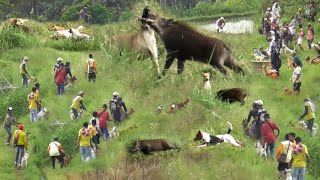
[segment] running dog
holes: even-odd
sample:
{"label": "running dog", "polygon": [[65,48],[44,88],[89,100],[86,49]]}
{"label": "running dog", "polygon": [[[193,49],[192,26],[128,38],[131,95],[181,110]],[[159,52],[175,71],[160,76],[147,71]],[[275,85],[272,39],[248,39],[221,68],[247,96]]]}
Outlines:
{"label": "running dog", "polygon": [[68,78],[67,81],[65,83],[65,88],[67,88],[74,85],[75,81],[77,80],[76,76],[72,76],[69,80]]}
{"label": "running dog", "polygon": [[226,122],[229,124],[229,128],[226,134],[220,135],[211,135],[205,132],[199,130],[197,133],[195,139],[194,137],[194,141],[200,140],[204,140],[204,142],[200,145],[195,147],[197,147],[197,148],[214,145],[218,145],[223,143],[225,142],[237,147],[243,147],[243,144],[240,142],[235,140],[230,134],[233,128],[231,123],[230,122]]}
{"label": "running dog", "polygon": [[292,90],[289,90],[287,86],[285,86],[283,90],[284,90],[284,95],[297,95],[297,92]]}
{"label": "running dog", "polygon": [[187,98],[185,102],[179,103],[172,103],[172,105],[171,105],[169,110],[168,113],[172,113],[176,111],[178,109],[184,108],[184,107],[191,101]]}
{"label": "running dog", "polygon": [[119,133],[116,127],[117,126],[113,126],[111,131],[109,133],[109,138],[112,139],[113,139],[119,136]]}
{"label": "running dog", "polygon": [[208,73],[202,73],[203,77],[203,90],[209,92],[211,95],[211,89],[210,78],[210,74]]}
{"label": "running dog", "polygon": [[25,152],[24,155],[21,160],[21,169],[23,167],[27,167],[29,157],[29,153],[27,152]]}
{"label": "running dog", "polygon": [[65,156],[64,157],[63,159],[64,163],[64,167],[65,167],[70,164],[72,159],[72,155],[70,154]]}
{"label": "running dog", "polygon": [[254,145],[254,146],[256,149],[257,156],[258,154],[259,156],[267,158],[266,148],[260,144],[260,141],[256,141]]}
{"label": "running dog", "polygon": [[[315,136],[317,134],[318,128],[318,124],[317,123],[313,123],[312,132],[312,136]],[[307,125],[306,125],[305,121],[301,120],[303,121],[299,121],[298,123],[302,128],[306,130],[307,129]]]}

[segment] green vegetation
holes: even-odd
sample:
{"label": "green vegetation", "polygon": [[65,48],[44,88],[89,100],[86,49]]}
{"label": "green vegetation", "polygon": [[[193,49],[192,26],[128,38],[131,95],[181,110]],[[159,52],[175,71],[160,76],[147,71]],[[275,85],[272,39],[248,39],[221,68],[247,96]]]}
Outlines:
{"label": "green vegetation", "polygon": [[[286,59],[290,56],[284,55],[282,59],[281,77],[277,80],[272,80],[254,71],[250,64],[254,47],[267,46],[265,38],[257,33],[232,35],[202,32],[223,39],[232,49],[247,73],[245,77],[232,73],[225,78],[209,66],[190,61],[186,63],[186,71],[181,75],[177,76],[174,66],[165,78],[158,80],[150,59],[136,61],[141,54],[124,52],[122,56],[110,45],[109,39],[114,34],[135,31],[140,27],[136,20],[144,5],[140,3],[133,7],[131,20],[121,23],[109,24],[105,26],[91,26],[84,29],[94,35],[95,40],[89,43],[69,40],[52,40],[47,37],[52,33],[46,30],[48,23],[29,22],[34,31],[31,35],[4,28],[0,30],[0,43],[1,49],[0,58],[1,72],[16,86],[21,86],[21,78],[17,72],[22,56],[28,56],[30,60],[27,66],[30,75],[37,77],[41,85],[42,102],[50,112],[49,120],[42,120],[31,125],[28,114],[26,98],[31,86],[26,89],[19,88],[17,92],[5,94],[0,103],[0,118],[3,119],[7,106],[13,106],[19,121],[25,123],[25,129],[31,131],[29,148],[30,156],[28,167],[17,172],[13,167],[13,148],[3,144],[7,133],[2,129],[0,133],[2,140],[0,146],[3,153],[0,157],[0,173],[2,179],[38,179],[42,177],[49,179],[93,179],[97,176],[110,178],[149,179],[255,179],[272,180],[277,178],[276,168],[277,163],[271,160],[266,161],[256,156],[252,140],[244,136],[241,123],[251,108],[251,102],[257,99],[263,99],[266,109],[271,113],[271,118],[281,126],[281,135],[276,148],[286,132],[295,131],[309,148],[312,159],[308,167],[306,179],[319,179],[320,146],[318,143],[320,135],[311,138],[297,126],[292,127],[288,125],[290,121],[296,120],[303,111],[303,97],[309,95],[316,105],[320,104],[319,81],[318,74],[320,67],[304,63],[302,94],[298,96],[284,96],[282,88],[286,85],[291,88],[291,71],[286,68]],[[101,105],[109,101],[113,91],[118,91],[128,106],[134,109],[135,113],[119,127],[120,135],[117,139],[102,143],[98,158],[88,163],[81,163],[78,151],[75,147],[77,133],[83,122],[90,119],[92,111],[100,110]],[[196,149],[193,140],[196,130],[200,129],[211,134],[225,133],[227,126],[226,121],[230,121],[234,127],[233,136],[247,144],[246,149],[238,149],[226,144],[220,146]],[[151,156],[129,155],[126,150],[135,139],[165,138],[182,149],[181,150],[156,153]],[[78,79],[73,87],[69,88],[64,96],[56,96],[52,70],[58,56],[66,61],[70,61],[73,73]],[[73,158],[68,168],[52,170],[47,150],[47,146],[54,136],[58,136],[67,153],[72,153]],[[245,107],[237,103],[229,105],[215,99],[214,95],[217,90],[231,87],[243,87],[249,92]],[[69,117],[71,101],[81,89],[85,92],[84,101],[88,110],[81,119],[74,123]],[[88,83],[84,76],[85,62],[89,53],[93,53],[98,65],[97,83]],[[167,110],[171,102],[183,102],[188,97],[192,102],[184,109],[173,114],[162,113],[158,115],[154,113],[159,105],[164,105]],[[204,70],[214,73],[211,82],[213,95],[203,94],[201,90],[202,81],[201,74]],[[166,54],[162,43],[158,40],[160,63],[163,68]],[[297,51],[302,59],[306,56],[317,56],[314,50]],[[57,121],[69,123],[63,128],[50,126]],[[167,12],[161,10],[159,6],[152,6],[155,12],[169,16]],[[319,42],[320,24],[315,25],[316,35],[315,42]],[[78,22],[63,22],[69,27],[78,27]],[[260,23],[260,17],[255,17],[254,21]],[[139,128],[129,129],[135,125]],[[111,121],[108,127],[113,127]],[[191,24],[196,28],[196,24]]]}

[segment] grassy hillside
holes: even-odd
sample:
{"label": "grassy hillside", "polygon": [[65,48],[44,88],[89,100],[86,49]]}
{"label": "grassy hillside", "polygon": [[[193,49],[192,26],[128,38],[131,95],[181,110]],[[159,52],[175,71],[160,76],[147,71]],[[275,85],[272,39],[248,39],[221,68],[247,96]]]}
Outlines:
{"label": "grassy hillside", "polygon": [[[2,154],[0,158],[0,173],[3,179],[38,179],[42,177],[48,179],[89,179],[106,177],[112,179],[122,178],[139,179],[257,179],[272,180],[277,178],[277,163],[272,161],[266,161],[256,156],[252,140],[244,136],[241,123],[251,108],[251,102],[257,99],[262,99],[273,120],[281,126],[281,140],[286,132],[295,131],[309,147],[312,160],[306,179],[319,179],[318,163],[320,158],[318,142],[320,135],[310,138],[302,129],[288,126],[289,121],[296,120],[303,112],[303,96],[308,95],[319,105],[320,99],[318,90],[320,83],[318,76],[319,66],[304,64],[302,92],[300,96],[284,96],[282,90],[285,85],[291,87],[291,79],[292,70],[287,70],[284,55],[281,76],[278,80],[272,80],[254,72],[249,62],[254,47],[267,46],[264,36],[260,36],[256,33],[236,35],[216,34],[209,32],[203,33],[221,38],[231,47],[248,74],[244,77],[233,73],[226,77],[221,76],[208,65],[187,61],[184,74],[177,76],[174,65],[165,78],[158,80],[149,58],[137,61],[139,54],[129,52],[120,57],[118,52],[109,45],[108,39],[113,34],[138,29],[138,23],[132,19],[133,27],[126,24],[116,24],[105,26],[86,27],[85,31],[90,32],[96,36],[95,41],[89,44],[67,40],[55,42],[45,38],[51,33],[45,29],[48,24],[32,23],[32,27],[39,29],[29,36],[17,31],[21,38],[35,38],[32,42],[26,46],[4,50],[0,54],[0,64],[1,72],[7,76],[14,85],[21,87],[21,81],[18,72],[21,57],[26,56],[30,58],[27,68],[30,74],[37,77],[41,85],[42,102],[51,113],[48,121],[44,120],[31,124],[28,117],[26,98],[31,86],[26,89],[20,89],[15,93],[6,94],[4,100],[0,104],[2,116],[8,105],[13,106],[19,116],[19,122],[25,123],[25,129],[31,131],[30,142],[30,157],[28,167],[18,171],[13,168],[13,147],[5,146],[4,139],[0,145]],[[79,153],[75,146],[78,130],[82,127],[82,123],[90,119],[92,111],[100,110],[101,104],[108,103],[113,91],[118,91],[128,106],[136,111],[132,117],[119,126],[120,134],[118,138],[108,142],[102,142],[98,158],[88,163],[81,163]],[[235,138],[245,142],[247,146],[243,149],[237,149],[226,144],[220,146],[196,149],[193,140],[196,130],[200,129],[211,134],[225,133],[227,129],[226,121],[230,121],[234,126],[233,134]],[[128,155],[127,150],[130,143],[138,139],[151,139],[153,138],[165,138],[181,148],[181,150],[156,153],[150,156],[136,155]],[[62,57],[65,61],[70,60],[73,73],[78,79],[75,85],[67,90],[66,94],[56,97],[52,70],[57,57]],[[68,168],[52,170],[51,163],[46,148],[54,136],[58,136],[66,151],[73,154],[73,160]],[[245,106],[241,106],[237,103],[231,105],[218,101],[213,97],[217,90],[230,87],[241,87],[246,89],[249,93]],[[81,89],[85,92],[84,102],[88,110],[81,119],[75,123],[70,120],[69,115],[71,101]],[[98,65],[97,83],[88,83],[84,77],[85,62],[89,53],[93,53]],[[162,113],[158,115],[154,113],[159,105],[164,105],[167,110],[171,102],[183,102],[188,97],[192,102],[184,109],[173,114]],[[200,89],[202,81],[201,72],[209,70],[214,73],[211,82],[213,95],[208,95],[201,93]],[[165,52],[162,44],[159,40],[160,62],[162,68],[165,61]],[[54,128],[49,126],[57,120],[69,123],[65,128]],[[298,54],[302,57],[316,55],[315,51],[307,50]],[[320,25],[315,25],[316,34],[320,34]],[[5,140],[6,132],[1,129],[0,134]],[[68,23],[72,28],[80,25]],[[316,42],[320,41],[316,35]],[[130,129],[133,125],[138,127]],[[316,168],[310,172],[311,167]],[[114,124],[110,123],[109,128]]]}

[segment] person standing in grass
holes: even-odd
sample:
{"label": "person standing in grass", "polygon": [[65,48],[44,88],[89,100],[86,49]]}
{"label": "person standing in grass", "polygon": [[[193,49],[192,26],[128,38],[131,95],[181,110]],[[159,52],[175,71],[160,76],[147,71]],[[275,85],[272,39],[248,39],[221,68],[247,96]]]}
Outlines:
{"label": "person standing in grass", "polygon": [[118,105],[120,109],[121,115],[121,119],[120,117],[121,121],[122,121],[127,113],[127,109],[125,103],[122,98],[123,97],[118,97]]}
{"label": "person standing in grass", "polygon": [[101,135],[104,140],[107,140],[109,136],[108,127],[108,121],[110,120],[110,116],[107,110],[107,104],[103,104],[102,108],[100,112],[98,112],[99,122],[99,127],[101,131]]}
{"label": "person standing in grass", "polygon": [[73,77],[71,72],[70,63],[68,60],[65,65],[65,69],[66,75],[67,77],[69,74],[69,79],[71,79]]}
{"label": "person standing in grass", "polygon": [[95,145],[95,149],[98,149],[98,144],[100,144],[100,140],[99,140],[101,132],[100,134],[100,130],[98,126],[97,127],[97,122],[94,118],[91,122],[92,124],[88,126],[88,130],[89,128],[92,134],[92,141]]}
{"label": "person standing in grass", "polygon": [[30,120],[31,122],[35,122],[37,121],[38,107],[40,105],[38,95],[36,93],[36,89],[37,91],[36,87],[33,87],[32,90],[33,91],[28,94],[29,109],[30,113]]}
{"label": "person standing in grass", "polygon": [[54,67],[54,71],[55,73],[57,69],[59,69],[63,60],[62,58],[58,57],[57,60],[57,65],[56,63]]}
{"label": "person standing in grass", "polygon": [[313,43],[314,37],[314,29],[310,23],[308,23],[308,32],[307,36],[308,44],[308,48],[311,49],[311,44]]}
{"label": "person standing in grass", "polygon": [[78,111],[85,110],[87,110],[84,105],[83,100],[84,92],[82,91],[80,91],[78,95],[79,96],[77,96],[72,100],[72,104],[71,106],[74,117],[74,119],[77,119],[79,115]]}
{"label": "person standing in grass", "polygon": [[305,34],[303,29],[302,27],[299,31],[298,36],[298,43],[297,41],[298,45],[302,51],[304,51],[304,47],[303,49],[302,45],[304,38]]}
{"label": "person standing in grass", "polygon": [[26,69],[26,65],[28,61],[28,57],[26,56],[22,58],[22,63],[20,65],[20,74],[22,78],[22,83],[25,88],[28,84],[28,80],[27,75],[29,76],[29,75]]}
{"label": "person standing in grass", "polygon": [[86,71],[89,82],[94,82],[96,79],[97,67],[96,62],[93,58],[93,55],[91,54],[89,54],[89,58],[86,62]]}
{"label": "person standing in grass", "polygon": [[298,96],[300,93],[300,89],[302,80],[301,76],[302,70],[300,63],[297,63],[294,59],[294,67],[295,67],[294,71],[292,75],[293,86],[293,90],[297,92],[296,93]]}
{"label": "person standing in grass", "polygon": [[307,146],[303,144],[302,143],[302,139],[299,137],[295,137],[296,145],[293,146],[293,150],[291,164],[293,168],[292,175],[292,180],[304,180],[304,178],[306,167],[307,162],[311,161],[310,160],[310,157],[308,153]]}
{"label": "person standing in grass", "polygon": [[41,110],[42,106],[41,102],[40,89],[40,84],[39,83],[35,83],[36,90],[36,94],[38,97],[39,104],[38,104],[37,109],[38,113],[37,111],[38,114]]}
{"label": "person standing in grass", "polygon": [[64,92],[64,85],[66,77],[66,72],[64,66],[63,62],[62,64],[61,62],[59,69],[58,68],[55,72],[55,78],[54,78],[57,88],[57,95],[62,95]]}
{"label": "person standing in grass", "polygon": [[315,119],[315,104],[308,98],[310,97],[305,97],[304,100],[304,110],[305,108],[304,114],[298,119],[301,120],[305,117],[306,117],[307,131],[309,131],[311,135],[312,135],[314,119]]}
{"label": "person standing in grass", "polygon": [[[267,112],[264,116],[265,121],[262,125],[261,128],[261,132],[263,144],[266,144],[266,152],[268,155],[268,150],[270,151],[270,155],[273,160],[274,158],[274,152],[275,142],[277,141],[277,137],[279,137],[280,131],[280,129],[278,125],[274,122],[270,120],[270,116]],[[274,130],[277,130],[277,135],[275,135]]]}
{"label": "person standing in grass", "polygon": [[92,133],[88,127],[88,122],[84,122],[83,124],[83,128],[80,129],[78,134],[77,147],[80,147],[80,153],[82,162],[86,162],[91,160],[92,158],[91,149],[93,148],[92,141]]}
{"label": "person standing in grass", "polygon": [[21,163],[22,157],[24,156],[25,152],[26,149],[27,151],[28,145],[27,136],[25,132],[23,131],[24,127],[23,123],[18,125],[18,130],[15,131],[13,137],[13,143],[15,150],[15,167],[18,168],[22,168]]}
{"label": "person standing in grass", "polygon": [[[292,151],[295,144],[295,133],[289,133],[285,135],[285,139],[279,146],[276,154],[276,158],[278,161],[278,167],[279,177],[283,177],[285,174],[285,170],[288,169],[289,169],[289,164],[292,158]],[[281,160],[279,158],[282,153],[284,154],[284,158],[285,159]]]}
{"label": "person standing in grass", "polygon": [[63,159],[65,152],[63,149],[62,145],[58,142],[58,137],[55,137],[53,141],[49,144],[48,149],[49,154],[51,158],[52,164],[53,169],[55,169],[55,162],[56,158],[58,160],[60,164],[60,168],[62,168],[64,164],[64,160]]}
{"label": "person standing in grass", "polygon": [[8,136],[7,140],[6,145],[10,145],[10,143],[12,135],[11,125],[14,124],[12,125],[18,126],[19,123],[15,121],[15,118],[13,116],[13,109],[14,108],[10,107],[7,109],[7,113],[5,117],[4,124],[4,128],[7,132]]}
{"label": "person standing in grass", "polygon": [[257,104],[257,108],[258,110],[257,115],[256,113],[254,119],[253,123],[255,123],[256,136],[256,140],[259,141],[261,140],[261,126],[264,121],[264,117],[267,111],[263,108],[263,101],[261,100],[257,100],[255,103]]}
{"label": "person standing in grass", "polygon": [[121,121],[121,113],[119,104],[118,99],[119,93],[117,92],[113,92],[113,97],[110,101],[109,104],[110,102],[110,111],[113,119],[116,125],[118,125]]}

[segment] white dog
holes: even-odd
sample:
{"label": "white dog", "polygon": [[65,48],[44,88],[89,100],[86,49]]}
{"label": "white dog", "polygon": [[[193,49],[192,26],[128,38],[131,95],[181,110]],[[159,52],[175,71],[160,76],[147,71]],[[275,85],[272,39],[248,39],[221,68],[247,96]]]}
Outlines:
{"label": "white dog", "polygon": [[257,156],[258,155],[262,157],[266,157],[265,158],[267,157],[266,148],[261,145],[259,141],[256,141],[254,145],[254,146],[256,149]]}
{"label": "white dog", "polygon": [[211,93],[211,89],[210,78],[210,74],[208,73],[202,73],[203,77],[203,89],[208,92]]}
{"label": "white dog", "polygon": [[295,53],[296,51],[295,50],[295,46],[293,50],[289,49],[286,45],[282,45],[284,46],[282,47],[285,53],[287,53],[287,51],[291,54]]}
{"label": "white dog", "polygon": [[42,108],[41,110],[37,115],[37,116],[39,120],[44,118],[44,117],[48,112],[46,108]]}
{"label": "white dog", "polygon": [[25,155],[22,157],[21,163],[21,167],[27,167],[28,160],[29,156],[29,153],[27,151],[23,154]]}
{"label": "white dog", "polygon": [[113,126],[111,131],[109,133],[109,137],[110,139],[114,139],[114,138],[119,136],[119,133],[116,127],[117,126]]}

